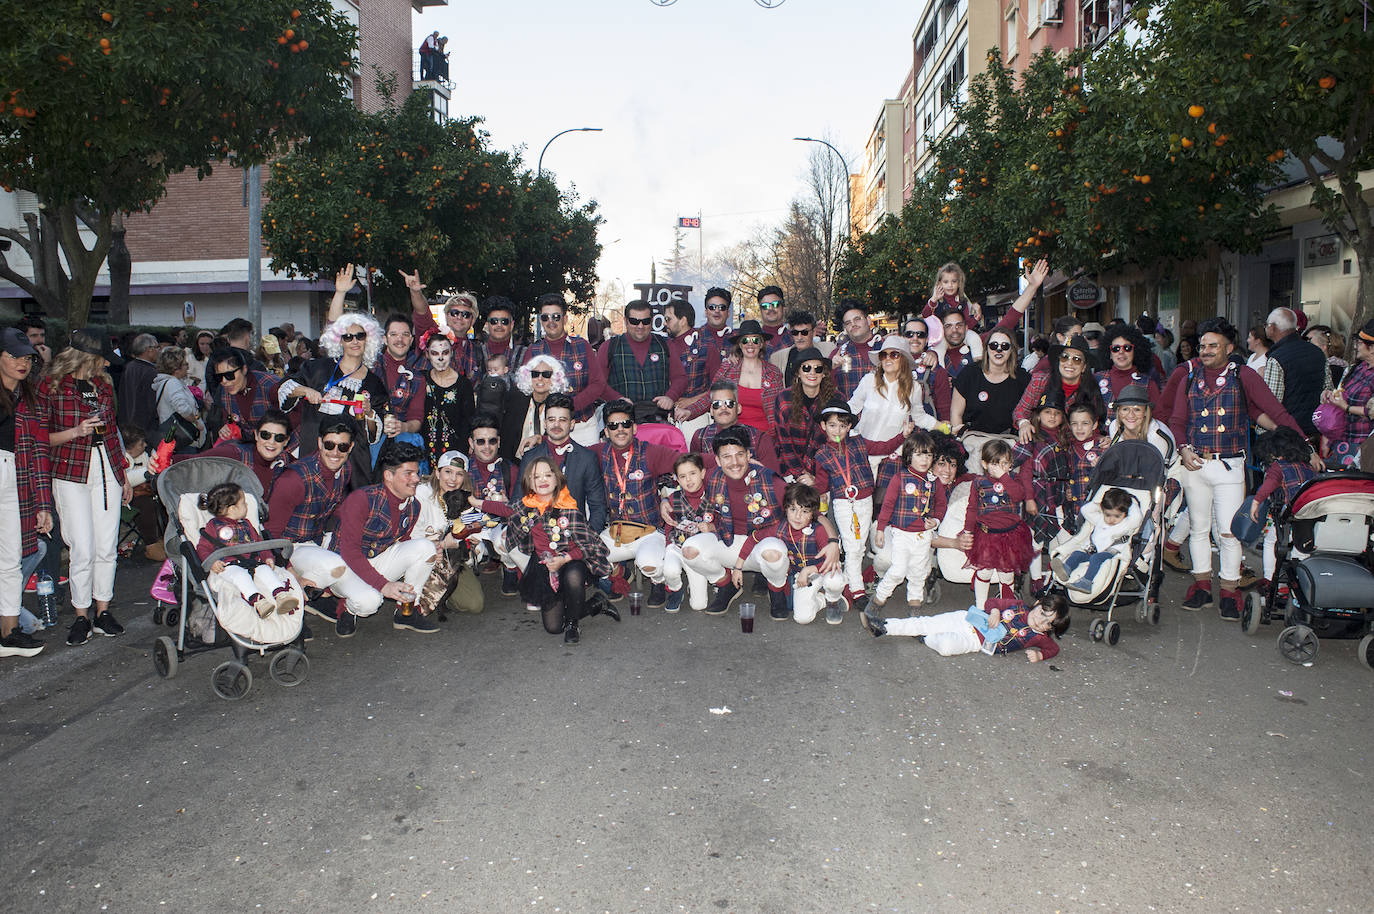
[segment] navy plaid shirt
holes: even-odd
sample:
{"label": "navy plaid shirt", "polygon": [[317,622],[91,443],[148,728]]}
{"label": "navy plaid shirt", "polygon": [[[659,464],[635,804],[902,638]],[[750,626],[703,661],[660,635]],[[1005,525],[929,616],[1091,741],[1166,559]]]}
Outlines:
{"label": "navy plaid shirt", "polygon": [[[863,439],[857,436],[849,436],[839,443],[828,441],[814,453],[816,487],[823,491],[828,490],[832,499],[850,499],[871,498],[874,491],[874,480]],[[847,484],[857,488],[854,492],[845,491]]]}

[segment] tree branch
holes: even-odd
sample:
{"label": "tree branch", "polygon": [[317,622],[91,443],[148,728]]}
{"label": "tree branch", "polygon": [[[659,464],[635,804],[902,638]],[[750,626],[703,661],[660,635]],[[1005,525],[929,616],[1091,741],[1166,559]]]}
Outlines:
{"label": "tree branch", "polygon": [[33,260],[33,253],[31,245],[31,240],[28,235],[6,227],[0,226],[0,238],[7,238],[20,245]]}

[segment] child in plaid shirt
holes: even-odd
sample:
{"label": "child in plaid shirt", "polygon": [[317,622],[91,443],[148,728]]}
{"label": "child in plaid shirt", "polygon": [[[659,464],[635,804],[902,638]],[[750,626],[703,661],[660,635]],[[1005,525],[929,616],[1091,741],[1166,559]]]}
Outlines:
{"label": "child in plaid shirt", "polygon": [[873,513],[874,480],[863,438],[849,434],[857,419],[844,402],[836,398],[823,407],[817,418],[826,436],[826,443],[817,450],[814,457],[816,489],[828,493],[844,557],[844,570],[847,586],[846,595],[852,608],[861,609],[866,598],[862,566]]}
{"label": "child in plaid shirt", "polygon": [[[821,551],[831,539],[825,525],[818,520],[820,496],[816,489],[801,483],[790,483],[784,491],[783,504],[785,519],[758,537],[751,536],[740,552],[740,565],[761,538],[775,537],[785,545],[789,561],[788,579],[784,586],[795,622],[806,624],[813,621],[822,606],[826,607],[826,622],[839,625],[844,616],[838,606],[845,584],[845,575],[838,570],[824,574],[820,573]],[[738,588],[742,586],[743,573],[737,566],[732,572],[733,583]]]}
{"label": "child in plaid shirt", "polygon": [[[261,618],[275,612],[288,615],[300,607],[300,599],[291,589],[291,579],[286,572],[276,566],[275,558],[269,550],[215,560],[207,570],[213,575],[221,576],[237,589]],[[196,550],[202,562],[215,551],[227,547],[262,541],[262,536],[247,517],[247,501],[242,487],[232,483],[220,483],[200,498],[199,507],[214,515],[202,530]]]}
{"label": "child in plaid shirt", "polygon": [[1263,543],[1263,584],[1271,581],[1275,570],[1275,551],[1277,536],[1275,524],[1301,487],[1316,475],[1310,464],[1311,447],[1299,433],[1281,426],[1260,436],[1256,443],[1254,457],[1259,464],[1266,467],[1263,479],[1249,506],[1249,517],[1258,524],[1262,513],[1267,513],[1271,519],[1266,525]]}
{"label": "child in plaid shirt", "polygon": [[705,497],[705,462],[700,454],[684,454],[675,461],[673,469],[679,488],[660,501],[659,509],[668,543],[663,564],[664,581],[667,589],[665,611],[671,613],[679,611],[683,598],[683,577],[685,573],[690,607],[697,611],[705,610],[708,600],[708,582],[706,578],[683,563],[682,546],[691,537],[699,533],[715,531],[712,522],[714,515]]}
{"label": "child in plaid shirt", "polygon": [[[1059,651],[1057,640],[1067,630],[1069,623],[1069,606],[1063,594],[1046,595],[1029,608],[1018,600],[989,600],[985,611],[957,610],[933,616],[898,619],[884,619],[864,613],[859,617],[866,630],[876,637],[887,635],[923,637],[925,645],[943,656],[979,652],[1007,655],[1021,649],[1031,663],[1052,659]],[[987,638],[981,633],[985,630],[991,633]],[[988,641],[996,639],[989,650]],[[976,613],[986,617],[977,618]]]}
{"label": "child in plaid shirt", "polygon": [[902,459],[905,469],[888,484],[876,525],[875,544],[881,550],[888,536],[892,537],[891,564],[877,585],[874,596],[874,605],[883,606],[903,579],[907,580],[908,604],[919,607],[924,601],[926,579],[931,571],[933,531],[938,527],[946,506],[944,488],[931,470],[934,458],[934,441],[926,431],[914,430],[902,446]]}

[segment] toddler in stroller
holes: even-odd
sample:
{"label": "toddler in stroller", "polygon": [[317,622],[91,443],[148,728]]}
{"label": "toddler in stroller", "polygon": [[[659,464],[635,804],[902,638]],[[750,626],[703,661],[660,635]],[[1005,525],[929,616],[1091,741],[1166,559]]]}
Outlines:
{"label": "toddler in stroller", "polygon": [[1069,590],[1091,593],[1098,573],[1106,563],[1116,558],[1129,558],[1132,537],[1144,520],[1138,502],[1125,490],[1113,487],[1106,490],[1099,501],[1085,505],[1082,512],[1083,524],[1078,533],[1062,547],[1061,553],[1072,546],[1072,550],[1051,562],[1057,580],[1066,582]]}
{"label": "toddler in stroller", "polygon": [[[209,565],[210,574],[224,577],[262,618],[272,613],[292,613],[300,607],[300,599],[290,588],[290,579],[285,571],[276,567],[275,558],[269,550],[219,558]],[[196,550],[203,564],[212,553],[227,546],[236,546],[263,542],[261,534],[247,517],[248,505],[244,491],[236,483],[220,483],[199,499],[199,508],[214,515],[203,528]]]}

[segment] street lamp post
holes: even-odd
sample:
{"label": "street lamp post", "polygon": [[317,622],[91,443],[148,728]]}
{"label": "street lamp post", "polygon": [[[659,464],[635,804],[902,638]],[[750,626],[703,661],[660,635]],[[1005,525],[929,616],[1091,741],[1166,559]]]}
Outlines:
{"label": "street lamp post", "polygon": [[823,144],[840,159],[845,173],[845,179],[847,218],[846,224],[847,228],[846,235],[851,235],[853,231],[852,212],[852,192],[850,180],[851,172],[843,155],[830,143],[826,140],[808,137],[793,137],[795,141]]}
{"label": "street lamp post", "polygon": [[562,135],[573,132],[601,132],[603,128],[587,127],[581,127],[564,130],[554,135],[545,145],[541,151],[538,161],[537,170],[537,177],[542,175],[542,161],[545,153],[552,142]]}

